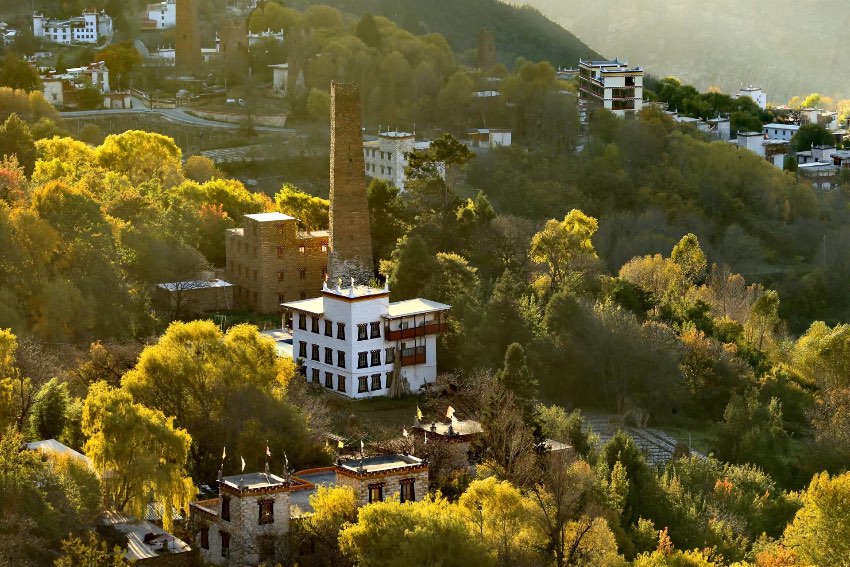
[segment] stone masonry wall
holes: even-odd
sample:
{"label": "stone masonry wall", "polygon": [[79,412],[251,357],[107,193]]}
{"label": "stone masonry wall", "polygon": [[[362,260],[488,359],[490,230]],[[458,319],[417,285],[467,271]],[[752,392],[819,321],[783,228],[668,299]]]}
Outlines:
{"label": "stone masonry wall", "polygon": [[328,268],[332,282],[339,276],[347,282],[352,276],[358,284],[366,284],[373,276],[372,247],[370,230],[362,139],[360,97],[357,85],[333,83],[331,87],[331,137],[330,160],[330,250]]}
{"label": "stone masonry wall", "polygon": [[321,233],[310,236],[298,232],[296,220],[261,222],[244,218],[242,235],[237,231],[228,231],[226,238],[226,279],[235,285],[234,298],[236,305],[246,306],[262,313],[280,313],[280,304],[287,301],[316,297],[320,294],[327,264],[327,236]]}
{"label": "stone masonry wall", "polygon": [[337,472],[337,486],[348,486],[354,489],[359,505],[369,504],[369,485],[383,484],[383,499],[387,500],[391,498],[399,499],[401,491],[401,481],[407,479],[415,479],[414,490],[416,502],[424,499],[428,492],[428,470],[417,472],[402,472],[395,474],[388,474],[361,479]]}
{"label": "stone masonry wall", "polygon": [[176,25],[175,62],[177,76],[190,76],[196,74],[200,71],[203,62],[198,24],[196,0],[177,0],[176,11]]}

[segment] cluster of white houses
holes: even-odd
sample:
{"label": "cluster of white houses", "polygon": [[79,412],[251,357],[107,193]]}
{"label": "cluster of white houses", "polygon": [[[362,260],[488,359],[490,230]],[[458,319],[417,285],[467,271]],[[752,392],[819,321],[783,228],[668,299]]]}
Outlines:
{"label": "cluster of white houses", "polygon": [[113,19],[104,12],[86,11],[80,16],[67,19],[55,19],[45,18],[43,14],[37,13],[33,15],[33,35],[50,42],[64,44],[99,44],[103,38],[113,33]]}

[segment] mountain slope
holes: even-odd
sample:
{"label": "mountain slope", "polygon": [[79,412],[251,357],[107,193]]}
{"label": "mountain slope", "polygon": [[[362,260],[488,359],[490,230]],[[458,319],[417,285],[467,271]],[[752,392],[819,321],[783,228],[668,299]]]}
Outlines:
{"label": "mountain slope", "polygon": [[326,0],[318,1],[300,0],[286,3],[296,8],[311,4],[326,4],[357,16],[367,13],[384,16],[394,21],[399,25],[415,33],[437,32],[444,35],[457,53],[477,48],[478,32],[483,28],[490,28],[494,32],[499,62],[512,66],[518,56],[534,61],[548,60],[555,66],[575,66],[579,58],[598,58],[599,54],[582,42],[574,35],[537,11],[528,7],[518,7],[502,3],[496,0]]}
{"label": "mountain slope", "polygon": [[561,0],[519,0],[523,3],[537,8],[584,40],[593,48],[643,66],[655,76],[673,75],[702,89],[715,85],[728,93],[750,83],[765,88],[770,101],[780,103],[795,95],[802,95],[815,91],[837,98],[850,98],[850,86],[842,70],[850,53],[850,45],[846,41],[846,0],[682,0],[675,2],[659,2],[655,0],[597,0],[581,3],[581,9],[576,9],[575,3]]}

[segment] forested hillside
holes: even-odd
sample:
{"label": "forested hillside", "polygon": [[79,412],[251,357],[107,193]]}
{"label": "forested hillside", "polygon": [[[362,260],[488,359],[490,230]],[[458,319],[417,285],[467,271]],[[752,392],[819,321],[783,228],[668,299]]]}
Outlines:
{"label": "forested hillside", "polygon": [[794,95],[817,91],[835,98],[850,98],[850,86],[839,71],[850,53],[850,47],[844,42],[824,39],[844,37],[847,23],[846,17],[839,17],[847,7],[843,0],[820,0],[816,2],[794,2],[790,0],[753,0],[745,2],[730,0],[659,2],[652,0],[604,0],[576,3],[559,0],[521,0],[520,4],[536,7],[597,50],[611,57],[615,56],[643,66],[656,76],[676,76],[700,89],[716,86],[728,92],[750,84],[761,86],[768,93],[769,101],[784,102]]}
{"label": "forested hillside", "polygon": [[387,17],[409,31],[419,34],[435,32],[442,34],[459,55],[476,48],[479,31],[483,28],[491,29],[495,36],[499,62],[511,66],[518,56],[531,61],[546,60],[556,66],[574,66],[579,58],[599,57],[597,53],[569,32],[536,10],[504,4],[494,0],[334,0],[321,1],[295,0],[289,4],[301,8],[314,4],[327,4],[354,15],[370,13]]}

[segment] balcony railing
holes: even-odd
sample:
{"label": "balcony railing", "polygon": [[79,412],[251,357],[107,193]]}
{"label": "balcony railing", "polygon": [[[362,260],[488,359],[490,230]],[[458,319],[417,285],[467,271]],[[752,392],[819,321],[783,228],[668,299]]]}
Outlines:
{"label": "balcony railing", "polygon": [[439,323],[436,322],[425,325],[398,330],[391,330],[386,325],[384,330],[386,339],[392,341],[415,338],[444,332],[446,329],[446,323]]}
{"label": "balcony railing", "polygon": [[408,355],[401,355],[401,366],[409,366],[418,364],[422,364],[426,363],[426,355],[424,347],[417,347],[416,352]]}

